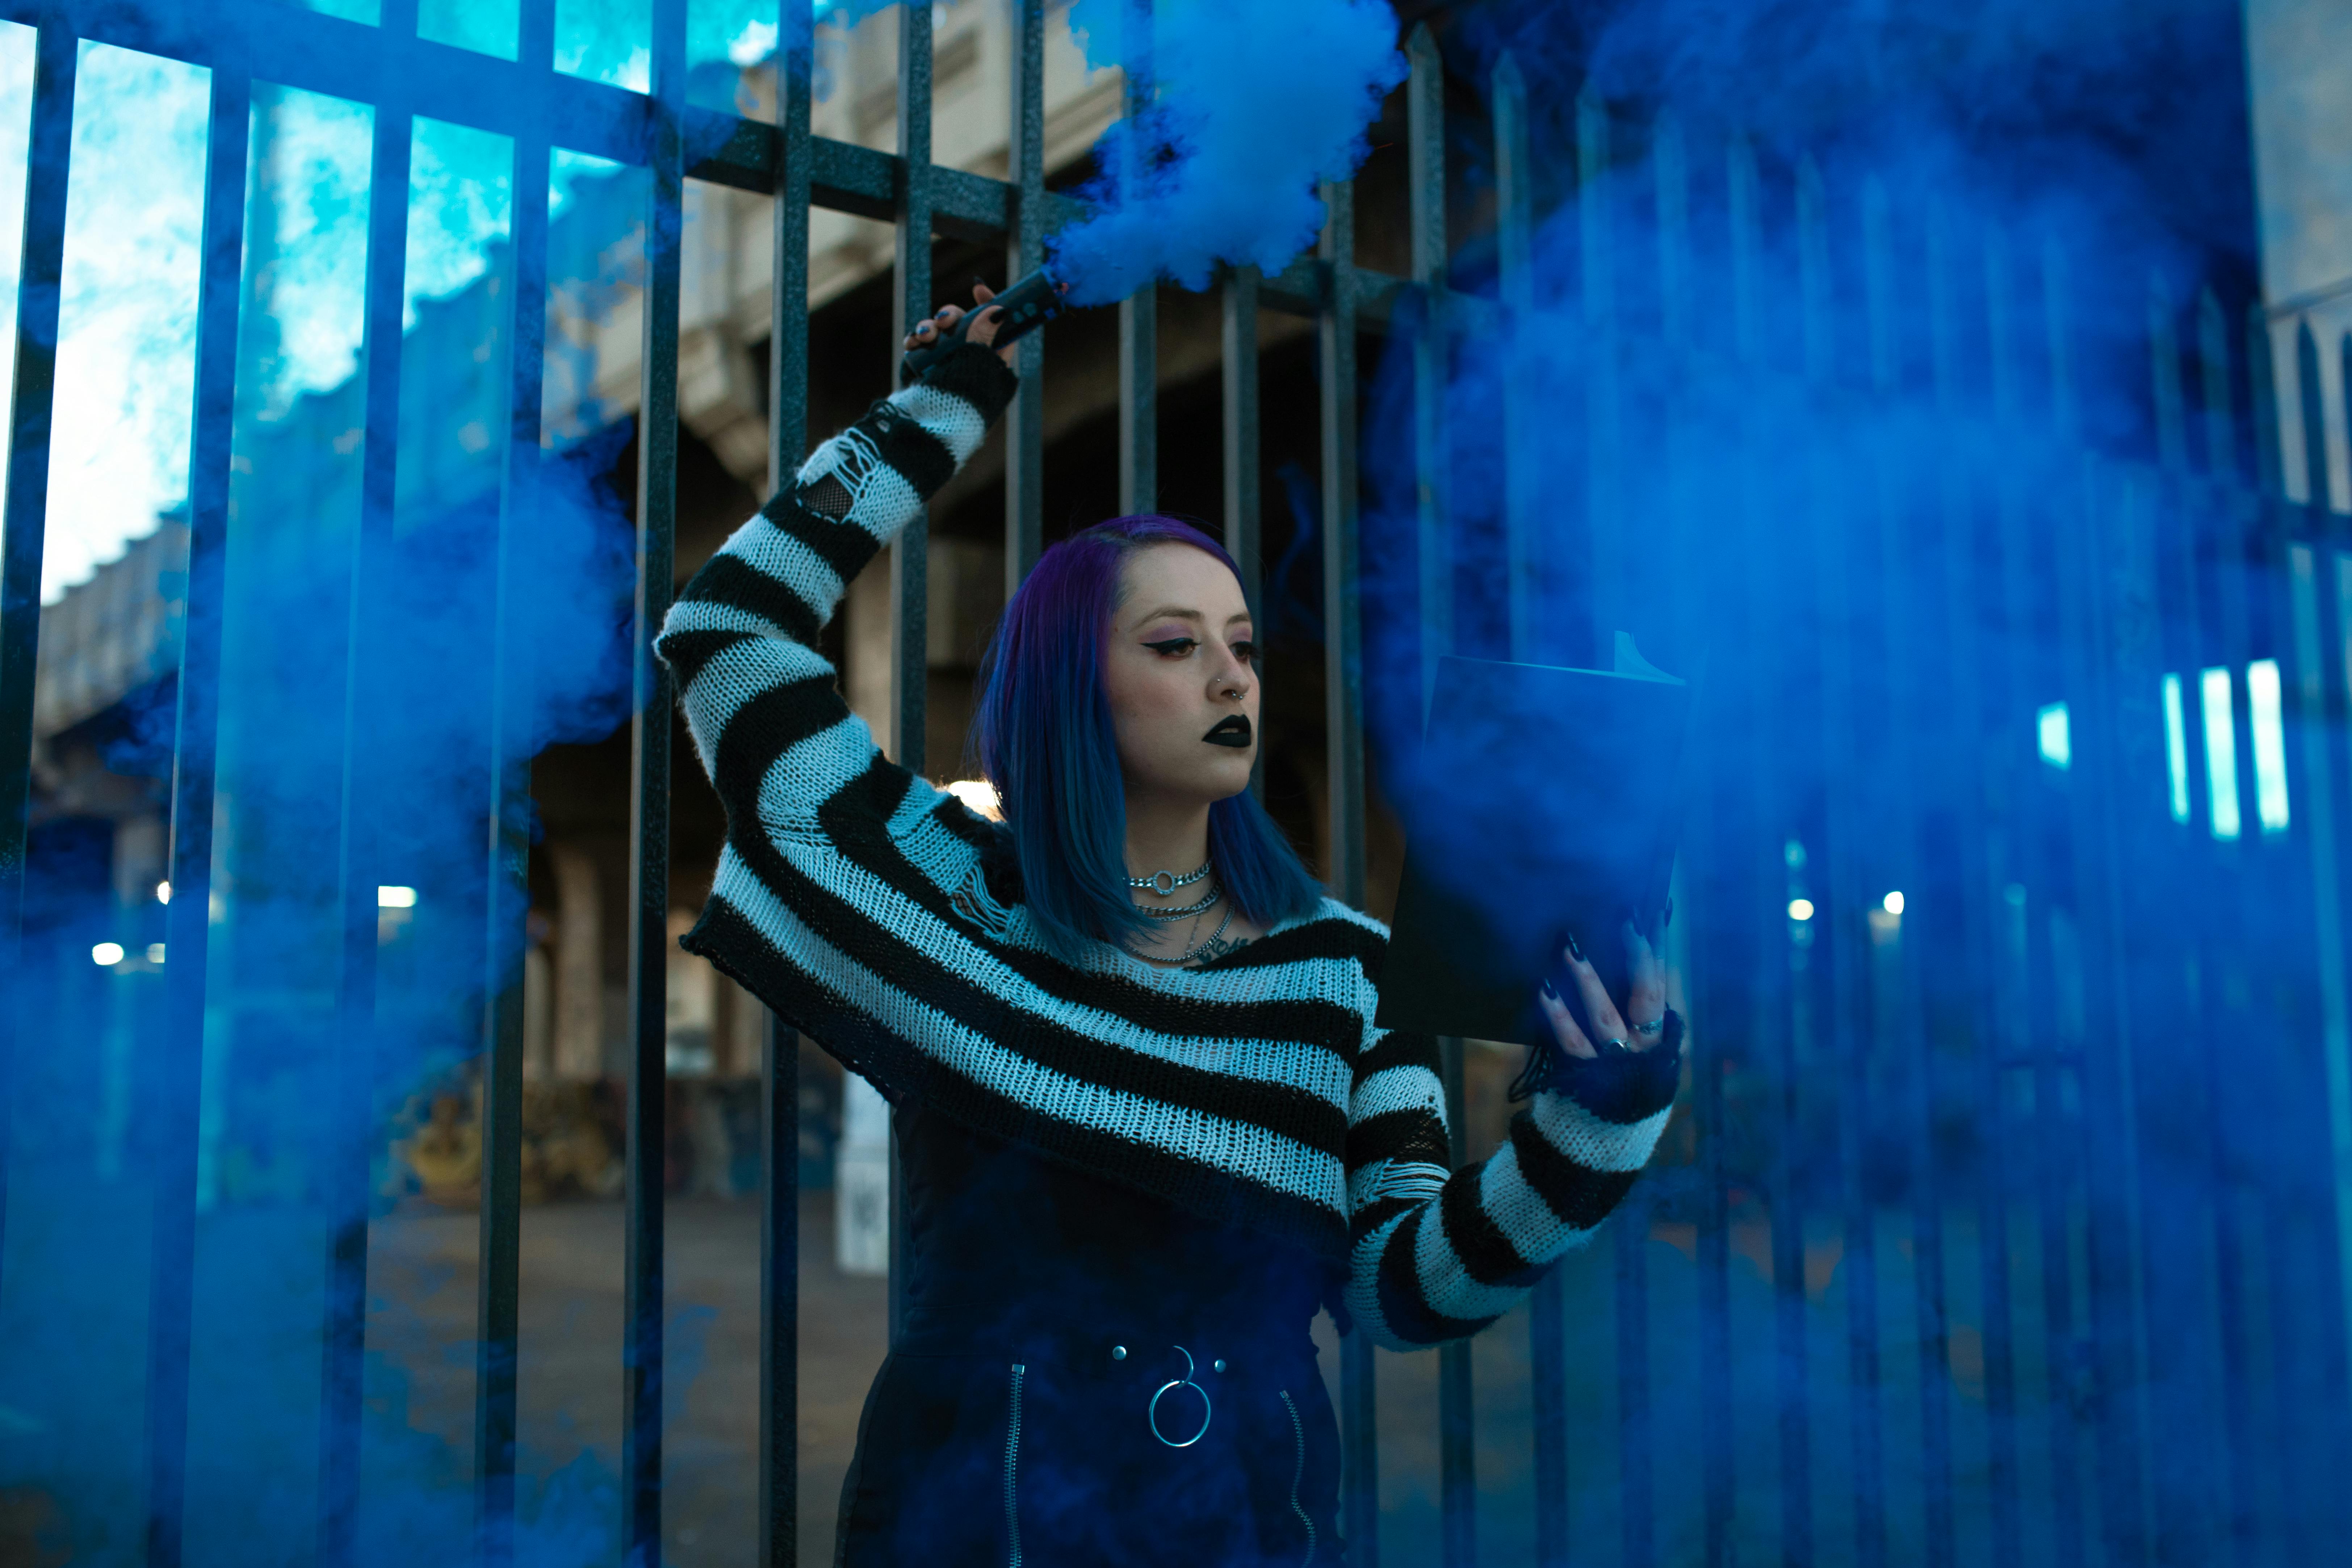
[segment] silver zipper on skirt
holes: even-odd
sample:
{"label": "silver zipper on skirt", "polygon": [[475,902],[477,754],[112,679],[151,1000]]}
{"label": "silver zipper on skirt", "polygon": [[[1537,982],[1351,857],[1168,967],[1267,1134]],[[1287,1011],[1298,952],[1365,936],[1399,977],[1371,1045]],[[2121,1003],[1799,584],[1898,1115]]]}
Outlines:
{"label": "silver zipper on skirt", "polygon": [[1025,1367],[1022,1363],[1011,1365],[1008,1435],[1003,1474],[1004,1505],[1009,1545],[1008,1568],[1022,1568],[1024,1559],[1019,1532],[1016,1486],[1018,1456],[1023,1423],[1023,1389]]}
{"label": "silver zipper on skirt", "polygon": [[1278,1392],[1293,1426],[1296,1448],[1296,1463],[1290,1494],[1290,1505],[1305,1528],[1307,1535],[1307,1549],[1301,1568],[1314,1562],[1317,1547],[1317,1533],[1312,1520],[1300,1504],[1298,1491],[1302,1481],[1306,1454],[1303,1423],[1287,1389]]}

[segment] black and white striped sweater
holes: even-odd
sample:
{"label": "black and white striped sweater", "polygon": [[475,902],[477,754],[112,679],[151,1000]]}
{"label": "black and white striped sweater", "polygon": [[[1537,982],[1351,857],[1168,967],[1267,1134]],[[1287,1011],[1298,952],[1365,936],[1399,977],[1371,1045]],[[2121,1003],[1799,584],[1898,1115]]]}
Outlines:
{"label": "black and white striped sweater", "polygon": [[1633,1183],[1668,1117],[1677,1068],[1666,1048],[1563,1074],[1571,1092],[1539,1091],[1493,1159],[1452,1174],[1434,1041],[1373,1026],[1386,929],[1335,900],[1202,966],[1167,970],[1104,944],[1078,963],[1052,957],[1031,927],[1006,830],[881,756],[814,644],[850,581],[974,451],[1013,389],[1013,375],[989,351],[968,345],[817,449],[791,485],[732,537],[682,592],[656,646],[676,674],[697,747],[728,811],[729,837],[704,916],[684,941],[880,1089],[1219,1221],[1243,1224],[1311,1250],[1345,1277],[1346,1310],[1382,1343],[1409,1348],[1471,1333],[1509,1308],[1555,1258],[1586,1239]]}

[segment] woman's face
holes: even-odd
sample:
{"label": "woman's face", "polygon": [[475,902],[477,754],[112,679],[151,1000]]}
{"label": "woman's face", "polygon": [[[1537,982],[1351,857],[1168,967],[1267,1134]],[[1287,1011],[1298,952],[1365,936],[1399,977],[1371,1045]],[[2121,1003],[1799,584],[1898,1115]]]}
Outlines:
{"label": "woman's face", "polygon": [[1172,804],[1208,803],[1245,791],[1256,752],[1260,694],[1252,624],[1238,584],[1231,572],[1213,556],[1189,545],[1164,542],[1138,549],[1125,562],[1106,656],[1105,684],[1114,721],[1118,751],[1129,795],[1163,797]]}

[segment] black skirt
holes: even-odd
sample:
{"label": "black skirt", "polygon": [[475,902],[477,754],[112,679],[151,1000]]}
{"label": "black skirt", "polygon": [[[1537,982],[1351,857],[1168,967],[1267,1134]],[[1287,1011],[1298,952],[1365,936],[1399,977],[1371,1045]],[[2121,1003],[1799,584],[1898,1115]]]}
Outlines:
{"label": "black skirt", "polygon": [[870,1390],[842,1499],[836,1563],[847,1568],[925,1564],[1108,1563],[1215,1568],[1337,1563],[1338,1429],[1308,1331],[1326,1273],[1307,1255],[1055,1164],[919,1110],[898,1115],[906,1196],[908,1280],[903,1331]]}

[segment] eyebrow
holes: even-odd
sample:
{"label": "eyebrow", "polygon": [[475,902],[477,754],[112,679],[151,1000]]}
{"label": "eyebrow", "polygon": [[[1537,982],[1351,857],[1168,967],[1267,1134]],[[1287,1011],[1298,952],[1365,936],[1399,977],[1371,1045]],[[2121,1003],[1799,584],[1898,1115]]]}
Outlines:
{"label": "eyebrow", "polygon": [[[1207,617],[1200,611],[1174,606],[1163,606],[1140,618],[1142,624],[1164,617],[1173,617],[1205,623]],[[1245,622],[1251,619],[1249,613],[1245,610],[1230,616],[1225,624],[1230,626],[1237,622]]]}

